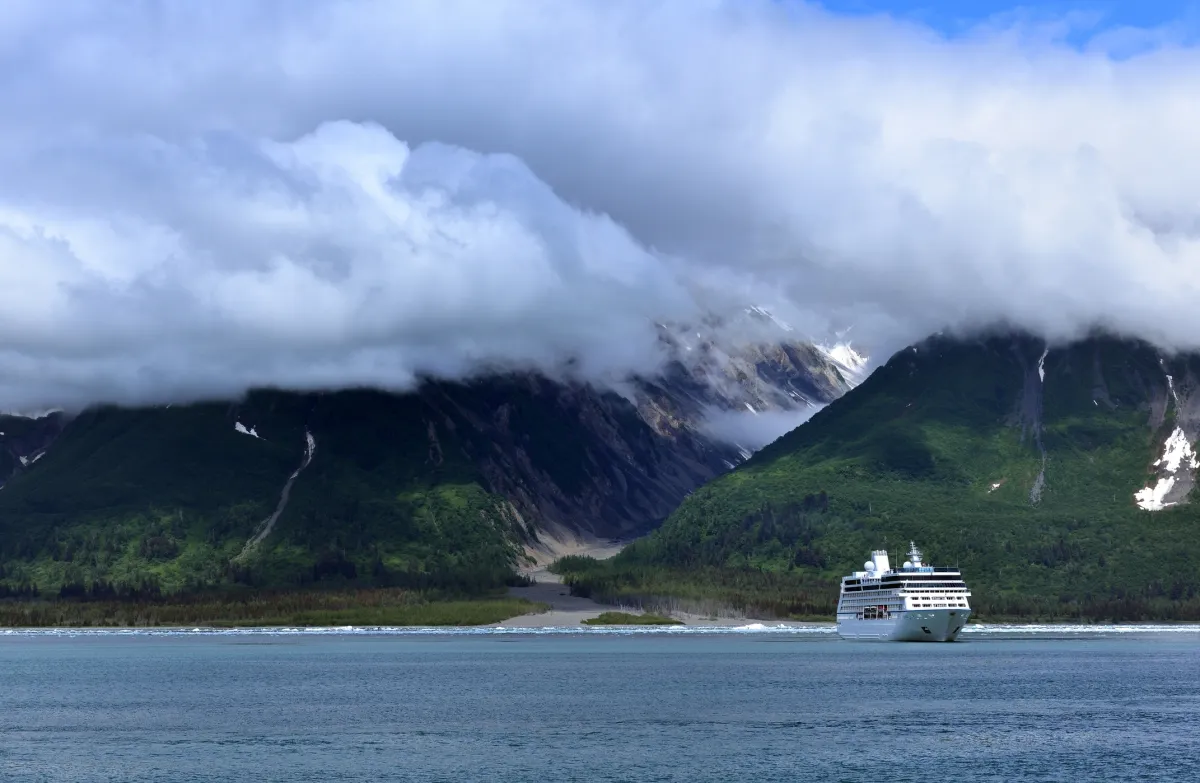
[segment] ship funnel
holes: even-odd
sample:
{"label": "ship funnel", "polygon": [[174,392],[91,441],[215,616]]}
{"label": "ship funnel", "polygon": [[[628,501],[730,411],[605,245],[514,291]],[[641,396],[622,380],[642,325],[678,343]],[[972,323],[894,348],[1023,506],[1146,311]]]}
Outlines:
{"label": "ship funnel", "polygon": [[881,575],[891,570],[890,566],[888,554],[885,550],[876,550],[872,552],[872,559],[875,565],[875,573]]}

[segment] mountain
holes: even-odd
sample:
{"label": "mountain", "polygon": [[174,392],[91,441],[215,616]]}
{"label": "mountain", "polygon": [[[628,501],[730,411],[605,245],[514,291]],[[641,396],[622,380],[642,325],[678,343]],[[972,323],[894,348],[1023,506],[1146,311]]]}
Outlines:
{"label": "mountain", "polygon": [[496,376],[467,383],[428,382],[409,395],[362,390],[310,395],[260,389],[239,401],[133,409],[97,407],[72,418],[4,419],[9,462],[0,465],[0,592],[116,595],[176,593],[227,583],[287,587],[327,580],[472,590],[502,584],[522,559],[550,556],[575,542],[635,536],[660,523],[688,492],[743,461],[749,450],[711,435],[705,418],[719,412],[799,411],[826,403],[850,387],[835,363],[815,347],[801,342],[723,351],[702,336],[688,342],[665,330],[663,338],[674,358],[661,377],[634,379],[620,393],[531,375]]}
{"label": "mountain", "polygon": [[66,418],[59,412],[50,412],[42,415],[30,416],[0,414],[0,489],[11,478],[38,461],[62,431]]}
{"label": "mountain", "polygon": [[961,564],[974,592],[974,603],[982,616],[1152,618],[1199,619],[1200,508],[1191,503],[1198,461],[1192,446],[1200,435],[1200,356],[1161,354],[1144,343],[1097,337],[1059,348],[1025,336],[992,336],[969,341],[937,337],[899,352],[860,385],[732,471],[690,495],[655,533],[631,546],[604,569],[585,563],[566,564],[579,588],[609,595],[723,598],[735,604],[765,606],[781,613],[832,613],[839,579],[881,546],[900,551],[914,539],[933,561]]}

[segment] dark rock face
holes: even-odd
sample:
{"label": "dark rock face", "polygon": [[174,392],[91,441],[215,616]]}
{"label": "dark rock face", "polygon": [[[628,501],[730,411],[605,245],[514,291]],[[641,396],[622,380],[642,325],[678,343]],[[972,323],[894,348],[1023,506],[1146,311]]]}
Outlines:
{"label": "dark rock face", "polygon": [[432,453],[440,449],[438,432],[449,427],[460,437],[464,426],[474,431],[472,460],[478,465],[488,490],[507,499],[520,517],[540,532],[532,548],[553,551],[559,541],[628,538],[655,528],[690,492],[745,460],[745,449],[713,439],[703,431],[704,416],[710,411],[793,410],[830,402],[850,387],[831,361],[811,345],[796,343],[768,348],[748,348],[731,355],[705,344],[697,349],[701,356],[672,362],[661,378],[637,380],[628,397],[582,385],[556,383],[535,377],[425,386],[420,395],[434,413],[428,424]]}
{"label": "dark rock face", "polygon": [[[689,427],[655,430],[629,401],[613,393],[601,393],[583,386],[555,384],[531,377],[514,383],[522,388],[518,395],[509,389],[497,396],[494,383],[465,388],[434,386],[422,390],[422,398],[442,417],[429,420],[432,449],[438,449],[440,431],[449,427],[465,442],[488,490],[507,499],[524,520],[551,539],[618,538],[643,532],[662,520],[689,491],[727,469],[729,463],[740,458],[732,447],[707,441]],[[473,430],[471,437],[462,438],[467,427]]]}
{"label": "dark rock face", "polygon": [[0,415],[0,486],[4,485],[7,481],[33,464],[46,450],[63,430],[65,419],[61,413],[51,413],[40,417],[30,418],[20,416]]}

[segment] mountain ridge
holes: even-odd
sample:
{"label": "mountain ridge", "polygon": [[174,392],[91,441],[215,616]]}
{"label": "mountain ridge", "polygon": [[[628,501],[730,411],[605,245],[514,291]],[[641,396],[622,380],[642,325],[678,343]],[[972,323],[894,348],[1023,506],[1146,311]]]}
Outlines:
{"label": "mountain ridge", "polygon": [[34,469],[15,467],[0,491],[0,584],[10,591],[174,593],[222,584],[297,585],[340,579],[382,584],[474,588],[505,583],[522,560],[547,557],[580,540],[628,538],[645,532],[669,513],[686,493],[743,460],[744,449],[711,438],[700,425],[708,411],[743,406],[796,410],[840,393],[847,386],[834,365],[807,344],[724,351],[702,343],[692,348],[704,359],[674,362],[660,378],[637,379],[626,394],[516,373],[463,383],[427,382],[408,395],[357,389],[322,394],[255,390],[240,401],[130,409],[99,406],[67,420]]}
{"label": "mountain ridge", "polygon": [[[916,540],[933,560],[951,556],[963,564],[983,616],[1102,617],[1200,619],[1200,584],[1191,566],[1200,556],[1193,534],[1200,511],[1185,501],[1194,483],[1195,460],[1186,456],[1197,435],[1200,356],[1161,354],[1146,343],[1101,336],[1055,348],[1025,334],[966,339],[935,337],[899,351],[855,388],[727,474],[692,493],[655,533],[629,547],[604,572],[588,566],[574,581],[597,595],[705,594],[687,574],[716,569],[712,582],[731,581],[733,574],[768,574],[795,593],[825,590],[825,612],[832,611],[837,579],[884,542]],[[1138,494],[1172,480],[1157,511],[1138,508]]]}

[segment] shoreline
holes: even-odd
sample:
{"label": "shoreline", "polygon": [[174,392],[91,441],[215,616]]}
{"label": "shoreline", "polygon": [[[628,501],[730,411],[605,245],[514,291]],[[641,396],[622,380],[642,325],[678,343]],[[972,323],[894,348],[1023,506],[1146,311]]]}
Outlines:
{"label": "shoreline", "polygon": [[[559,576],[546,571],[545,565],[534,565],[523,573],[534,583],[475,598],[431,597],[413,602],[402,601],[408,591],[383,588],[259,596],[268,599],[255,611],[251,601],[227,604],[218,600],[172,603],[101,601],[93,602],[0,600],[0,636],[22,633],[123,632],[275,631],[358,632],[373,629],[391,631],[443,629],[463,631],[589,631],[623,629],[639,632],[671,629],[694,632],[741,629],[771,631],[801,630],[834,631],[835,619],[818,617],[791,619],[753,616],[730,609],[718,615],[662,610],[648,612],[668,616],[680,623],[668,625],[640,624],[588,625],[584,622],[614,611],[637,615],[648,613],[640,607],[573,596]],[[1159,629],[1197,630],[1200,626],[1198,621],[1145,619],[1124,621],[1078,618],[989,617],[983,620],[973,615],[968,627],[975,630],[1000,629],[1120,630]]]}
{"label": "shoreline", "polygon": [[[69,638],[83,636],[293,636],[483,636],[495,634],[508,635],[693,635],[741,633],[750,634],[810,634],[837,638],[834,624],[779,621],[721,620],[716,622],[678,625],[576,625],[567,623],[515,625],[506,624],[421,626],[417,625],[344,625],[208,626],[202,625],[164,626],[40,626],[0,628],[0,639],[41,636]],[[1160,634],[1200,634],[1200,623],[1143,623],[1082,625],[1045,623],[1029,624],[996,623],[979,625],[964,632],[971,636],[985,638],[993,635],[1012,638],[1020,636],[1094,634],[1120,635],[1141,633]]]}
{"label": "shoreline", "polygon": [[[610,627],[643,628],[652,627],[634,624],[618,626],[589,626],[584,624],[585,620],[593,619],[604,613],[613,611],[643,614],[643,610],[633,607],[601,603],[589,598],[572,596],[560,576],[547,570],[548,563],[542,563],[521,572],[535,582],[529,586],[508,588],[508,596],[547,605],[547,611],[516,616],[487,626],[495,628],[525,629],[548,628],[577,628],[581,629]],[[683,623],[672,627],[738,628],[756,624],[775,627],[814,628],[835,627],[834,621],[814,622],[745,617],[711,617],[684,612],[669,612],[664,614]],[[584,546],[578,547],[578,553],[604,559],[617,553],[624,546],[619,543],[612,542],[602,545]]]}
{"label": "shoreline", "polygon": [[[355,605],[353,596],[333,594],[336,604],[303,611],[289,606],[265,607],[262,612],[238,611],[242,606],[200,607],[209,609],[192,615],[187,605],[102,604],[38,602],[43,611],[7,611],[0,625],[0,636],[23,631],[188,631],[205,629],[210,631],[291,629],[338,630],[383,629],[534,630],[578,631],[621,628],[643,631],[653,628],[695,631],[757,627],[766,630],[804,629],[833,631],[837,623],[831,618],[788,619],[773,617],[757,617],[734,611],[715,616],[676,611],[650,611],[680,621],[668,626],[648,624],[585,625],[585,621],[613,611],[637,615],[648,613],[638,606],[602,603],[593,599],[570,595],[568,587],[552,574],[536,574],[541,579],[528,586],[508,588],[507,593],[485,598],[436,600],[408,605]],[[1122,621],[1076,618],[972,617],[967,628],[978,630],[1007,628],[1024,629],[1054,628],[1071,631],[1161,629],[1194,630],[1200,628],[1200,621],[1152,619]],[[0,602],[13,610],[25,602]]]}
{"label": "shoreline", "polygon": [[[540,570],[530,575],[537,580],[531,587],[510,587],[507,595],[550,606],[547,611],[516,616],[487,626],[495,628],[527,629],[546,628],[576,628],[580,629],[617,626],[587,626],[583,621],[595,618],[605,612],[616,611],[642,614],[643,610],[632,607],[600,603],[592,599],[572,596],[556,575]],[[682,627],[732,628],[757,624],[775,627],[813,628],[834,627],[834,622],[793,621],[777,619],[745,617],[709,617],[682,612],[672,612],[667,615],[682,622]],[[634,628],[645,628],[650,626],[627,625],[619,627]]]}

